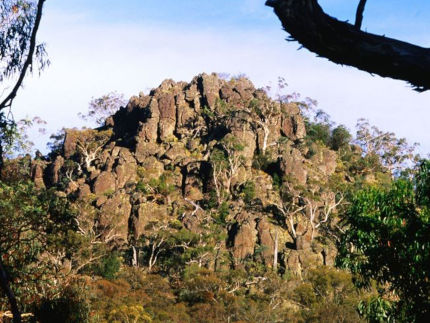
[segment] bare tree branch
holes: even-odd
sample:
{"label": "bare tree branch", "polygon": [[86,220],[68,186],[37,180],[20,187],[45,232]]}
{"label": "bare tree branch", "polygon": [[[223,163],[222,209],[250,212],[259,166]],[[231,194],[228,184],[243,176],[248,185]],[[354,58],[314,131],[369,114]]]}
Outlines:
{"label": "bare tree branch", "polygon": [[348,65],[373,74],[409,82],[416,90],[421,92],[430,89],[430,49],[421,47],[405,42],[361,31],[349,23],[340,21],[327,15],[318,4],[317,0],[267,0],[266,5],[273,7],[284,28],[291,36],[293,40],[297,40],[304,47],[320,56],[327,58],[334,63]]}
{"label": "bare tree branch", "polygon": [[14,99],[15,98],[20,87],[21,86],[25,76],[28,69],[33,63],[33,56],[35,51],[36,45],[36,37],[39,26],[41,20],[43,7],[45,0],[39,0],[38,3],[36,17],[35,21],[30,40],[30,46],[28,54],[25,62],[21,71],[18,79],[15,85],[12,89],[8,96],[0,103],[0,111],[6,108],[11,106]]}
{"label": "bare tree branch", "polygon": [[362,25],[363,18],[363,14],[367,0],[360,0],[360,1],[357,8],[356,14],[355,27],[360,30]]}

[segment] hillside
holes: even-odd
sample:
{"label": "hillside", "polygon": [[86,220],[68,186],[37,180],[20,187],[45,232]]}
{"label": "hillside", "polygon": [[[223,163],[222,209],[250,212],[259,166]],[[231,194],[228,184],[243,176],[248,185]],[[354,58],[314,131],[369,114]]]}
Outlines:
{"label": "hillside", "polygon": [[[270,100],[262,90],[258,90],[246,79],[227,81],[220,80],[214,75],[197,76],[191,83],[176,83],[168,79],[149,94],[131,98],[127,106],[106,121],[106,127],[94,130],[69,130],[66,134],[62,155],[57,156],[53,163],[38,166],[44,170],[35,170],[35,182],[41,185],[64,187],[64,193],[77,200],[94,199],[93,206],[102,216],[93,224],[110,235],[103,238],[120,246],[134,246],[141,236],[149,233],[147,227],[152,223],[158,228],[177,220],[188,230],[197,234],[208,217],[213,217],[221,205],[225,206],[225,223],[229,238],[225,247],[232,253],[235,265],[254,254],[256,248],[264,248],[262,257],[267,266],[273,266],[275,236],[278,236],[277,248],[287,269],[299,272],[300,258],[310,258],[311,239],[318,235],[317,225],[323,220],[323,209],[335,204],[333,192],[324,187],[336,170],[338,155],[333,151],[320,146],[309,159],[309,148],[303,144],[306,133],[304,121],[297,104],[283,104]],[[308,190],[318,198],[311,207],[315,209],[315,219],[310,224],[308,210],[303,209],[296,219],[284,218],[288,207],[280,187],[282,179],[287,179],[291,190],[289,199],[299,198]],[[316,263],[333,263],[333,253],[330,247],[321,245],[313,256]],[[305,201],[297,201],[297,210],[306,205]],[[300,186],[307,187],[301,191]]]}
{"label": "hillside", "polygon": [[[284,100],[272,100],[263,89],[256,89],[247,78],[224,80],[215,75],[201,74],[188,83],[167,80],[148,94],[134,97],[99,129],[66,130],[63,144],[47,158],[41,157],[29,161],[31,177],[37,190],[46,190],[67,201],[73,220],[67,232],[62,234],[63,244],[54,251],[46,251],[44,259],[53,266],[57,292],[47,296],[36,311],[43,323],[66,314],[65,304],[77,304],[98,317],[92,321],[112,320],[122,315],[141,318],[137,321],[170,322],[261,322],[308,321],[343,317],[343,321],[355,322],[359,319],[356,309],[360,293],[353,287],[350,275],[334,269],[339,226],[339,214],[355,187],[361,183],[382,183],[392,177],[379,162],[367,160],[359,147],[350,144],[348,134],[320,123],[313,123],[301,113],[306,106],[303,102],[288,103]],[[77,292],[85,284],[88,295]]]}

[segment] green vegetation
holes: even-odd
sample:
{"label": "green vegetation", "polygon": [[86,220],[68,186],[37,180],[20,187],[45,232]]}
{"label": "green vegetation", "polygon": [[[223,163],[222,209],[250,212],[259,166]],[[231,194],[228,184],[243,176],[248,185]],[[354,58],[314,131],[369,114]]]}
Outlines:
{"label": "green vegetation", "polygon": [[[146,116],[133,129],[126,113],[136,113],[131,106],[137,102],[158,102],[157,111],[167,112],[175,102],[173,94],[185,88],[167,82],[148,96],[130,100],[130,111],[119,110],[113,127],[109,122],[99,129],[68,130],[58,135],[52,154],[33,159],[29,156],[8,159],[1,170],[0,193],[0,270],[8,275],[0,296],[0,316],[8,321],[14,298],[27,321],[46,322],[338,322],[420,321],[428,314],[430,289],[428,280],[430,162],[422,161],[416,169],[413,146],[360,120],[355,139],[345,127],[335,125],[324,112],[313,110],[313,102],[293,102],[294,96],[277,95],[277,100],[270,100],[263,90],[255,90],[245,78],[218,83],[226,100],[219,99],[211,92],[200,96],[205,104],[198,111],[185,103],[176,109],[183,112],[183,120],[162,118],[154,123],[149,106],[134,109]],[[18,128],[12,143],[22,143],[24,128]],[[191,97],[201,80],[183,90]],[[11,145],[14,153],[23,145]]]}
{"label": "green vegetation", "polygon": [[347,229],[340,242],[338,261],[339,266],[349,269],[356,277],[356,285],[361,286],[369,286],[376,281],[381,300],[372,300],[366,304],[362,304],[361,310],[373,321],[378,317],[391,321],[397,320],[412,322],[421,322],[430,315],[430,297],[429,269],[430,256],[428,252],[430,248],[430,206],[428,197],[430,176],[429,167],[429,161],[423,161],[420,166],[414,182],[408,179],[397,179],[389,189],[371,188],[358,193],[353,200],[346,217]]}

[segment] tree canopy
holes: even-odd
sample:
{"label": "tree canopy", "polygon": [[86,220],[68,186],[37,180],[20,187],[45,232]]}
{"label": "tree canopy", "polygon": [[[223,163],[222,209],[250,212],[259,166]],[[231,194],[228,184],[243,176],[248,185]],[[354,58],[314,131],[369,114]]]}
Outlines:
{"label": "tree canopy", "polygon": [[12,129],[16,126],[10,114],[10,109],[19,89],[22,85],[25,77],[28,71],[32,72],[36,64],[42,69],[49,64],[46,55],[44,43],[38,44],[36,38],[42,16],[43,7],[45,0],[31,1],[33,0],[5,0],[0,3],[0,83],[4,88],[0,96],[0,129],[2,130],[0,134],[0,169],[2,164],[3,146],[3,142],[9,140],[8,134],[15,132]]}
{"label": "tree canopy", "polygon": [[430,211],[429,197],[430,161],[423,161],[414,180],[400,179],[394,183],[390,189],[372,188],[364,190],[356,195],[346,217],[347,228],[339,244],[338,265],[349,270],[356,275],[356,283],[360,286],[370,286],[372,280],[376,282],[381,296],[378,311],[368,311],[368,316],[384,318],[389,321],[395,319],[411,322],[420,322],[429,315],[430,301],[429,267],[430,259],[429,251],[430,245]]}

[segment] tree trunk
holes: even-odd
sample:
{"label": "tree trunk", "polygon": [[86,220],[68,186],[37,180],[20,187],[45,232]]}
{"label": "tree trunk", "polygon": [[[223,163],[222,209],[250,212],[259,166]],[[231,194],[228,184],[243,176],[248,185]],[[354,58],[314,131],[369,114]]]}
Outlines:
{"label": "tree trunk", "polygon": [[13,323],[21,323],[22,321],[21,316],[15,296],[13,292],[10,287],[9,280],[9,276],[5,269],[1,260],[0,258],[0,284],[8,299],[11,307],[11,311],[13,315]]}
{"label": "tree trunk", "polygon": [[133,267],[137,267],[138,265],[138,261],[137,252],[135,246],[132,246],[133,256],[132,261],[132,265]]}
{"label": "tree trunk", "polygon": [[407,81],[418,91],[425,91],[430,89],[430,49],[421,47],[405,42],[361,31],[360,29],[349,23],[340,21],[325,14],[316,0],[267,0],[266,5],[273,7],[284,28],[291,36],[293,40],[297,40],[304,47],[320,56],[327,58],[335,63],[352,66],[364,71],[386,77]]}
{"label": "tree trunk", "polygon": [[3,142],[0,137],[0,178],[1,180],[4,163],[3,148]]}
{"label": "tree trunk", "polygon": [[278,258],[278,229],[276,229],[274,245],[274,256],[273,265],[273,269],[276,273],[277,268]]}

